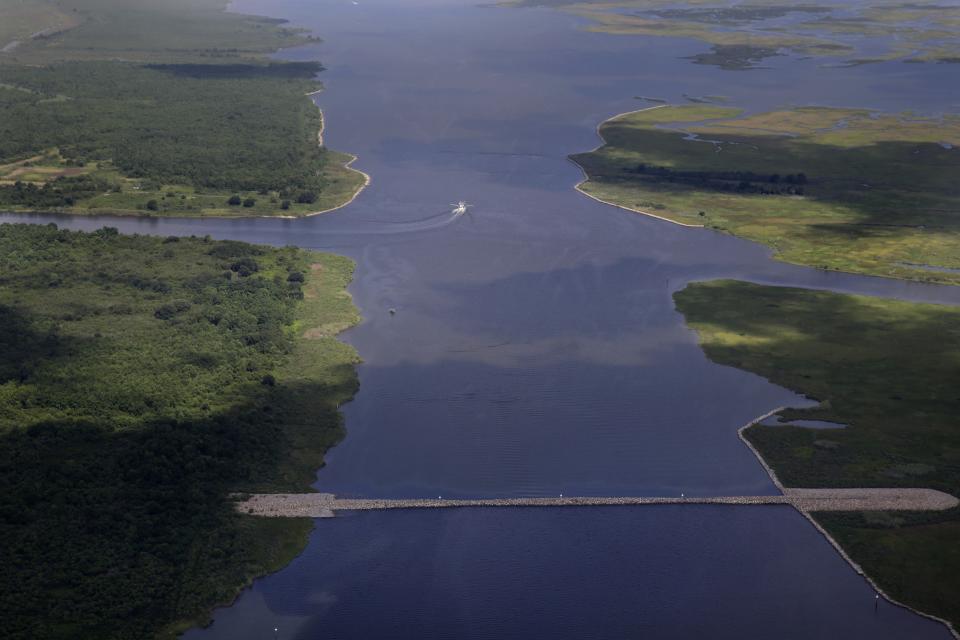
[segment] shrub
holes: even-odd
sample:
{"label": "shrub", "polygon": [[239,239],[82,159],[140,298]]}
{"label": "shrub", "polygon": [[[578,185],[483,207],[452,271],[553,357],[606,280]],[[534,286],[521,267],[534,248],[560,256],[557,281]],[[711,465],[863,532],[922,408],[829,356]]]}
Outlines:
{"label": "shrub", "polygon": [[253,258],[243,257],[230,265],[230,269],[238,274],[239,276],[244,277],[251,275],[259,270],[259,265]]}
{"label": "shrub", "polygon": [[219,258],[235,258],[245,256],[251,256],[262,255],[263,251],[259,247],[242,242],[230,240],[221,240],[212,249],[208,251],[208,255]]}
{"label": "shrub", "polygon": [[163,305],[157,308],[154,313],[155,317],[162,320],[168,320],[183,312],[189,310],[191,306],[189,302],[183,301],[175,301],[172,303]]}

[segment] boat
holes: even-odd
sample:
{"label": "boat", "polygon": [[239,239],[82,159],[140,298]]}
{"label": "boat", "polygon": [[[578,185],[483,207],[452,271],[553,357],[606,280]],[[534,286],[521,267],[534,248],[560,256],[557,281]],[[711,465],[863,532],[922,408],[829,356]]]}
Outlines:
{"label": "boat", "polygon": [[461,215],[467,212],[467,210],[471,205],[464,201],[458,201],[458,204],[452,204],[449,206],[455,207],[451,210],[454,215]]}

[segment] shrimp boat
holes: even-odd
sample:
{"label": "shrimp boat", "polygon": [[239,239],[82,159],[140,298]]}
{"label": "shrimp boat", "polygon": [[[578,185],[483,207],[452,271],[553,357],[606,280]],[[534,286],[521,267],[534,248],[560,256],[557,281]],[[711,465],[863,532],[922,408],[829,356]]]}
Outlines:
{"label": "shrimp boat", "polygon": [[464,201],[458,201],[457,205],[451,204],[450,206],[454,207],[451,212],[456,216],[462,215],[467,212],[468,207],[472,205]]}

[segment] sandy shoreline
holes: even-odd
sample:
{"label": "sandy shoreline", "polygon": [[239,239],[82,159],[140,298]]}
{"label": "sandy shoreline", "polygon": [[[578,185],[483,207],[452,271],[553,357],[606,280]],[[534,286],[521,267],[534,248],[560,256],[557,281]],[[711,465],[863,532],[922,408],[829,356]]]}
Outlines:
{"label": "sandy shoreline", "polygon": [[[356,155],[348,154],[351,158],[348,162],[344,164],[344,167],[359,174],[364,177],[364,182],[348,200],[339,205],[326,209],[308,213],[301,216],[291,216],[291,218],[301,218],[310,217],[334,211],[345,207],[352,203],[371,183],[371,179],[370,175],[360,170],[356,169],[351,166],[358,158]],[[264,217],[280,217],[278,216],[261,216]]]}
{"label": "sandy shoreline", "polygon": [[[591,180],[586,170],[569,155],[568,160],[577,166],[583,176],[582,180],[573,187],[582,194],[600,203],[643,215],[684,227],[693,228],[705,228],[703,224],[684,223],[657,214],[605,200],[586,191],[581,187]],[[620,118],[629,115],[670,106],[663,104],[629,111],[617,114],[603,121],[596,126],[595,131],[601,142],[587,153],[592,153],[604,147],[607,143],[601,132],[603,126]]]}
{"label": "sandy shoreline", "polygon": [[[289,218],[295,218],[310,217],[334,211],[347,206],[353,202],[370,184],[372,179],[370,175],[351,166],[354,162],[358,160],[358,156],[347,153],[350,158],[343,166],[349,170],[360,174],[365,179],[363,183],[348,200],[336,206],[318,211],[307,213],[301,216],[285,216]],[[326,124],[326,119],[322,108],[316,105],[319,111],[320,119],[320,125],[317,136],[319,146],[324,147],[323,136]],[[312,101],[312,97],[323,92],[322,87],[314,91],[306,94]],[[282,217],[280,216],[260,216],[263,217]]]}

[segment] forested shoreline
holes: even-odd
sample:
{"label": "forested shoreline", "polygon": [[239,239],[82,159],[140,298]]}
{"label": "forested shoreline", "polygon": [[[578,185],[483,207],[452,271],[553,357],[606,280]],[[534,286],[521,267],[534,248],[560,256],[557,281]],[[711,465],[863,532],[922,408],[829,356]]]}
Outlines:
{"label": "forested shoreline", "polygon": [[118,638],[171,637],[186,624],[202,622],[211,606],[228,601],[252,578],[285,565],[303,546],[311,521],[254,519],[235,514],[228,494],[247,490],[307,490],[325,450],[343,436],[338,406],[354,393],[356,353],[327,332],[305,332],[314,326],[350,326],[358,317],[344,290],[353,269],[348,259],[291,248],[271,248],[205,238],[125,236],[108,227],[88,234],[48,226],[0,225],[0,363],[0,474],[5,490],[0,496],[0,585],[0,615],[9,638]]}

